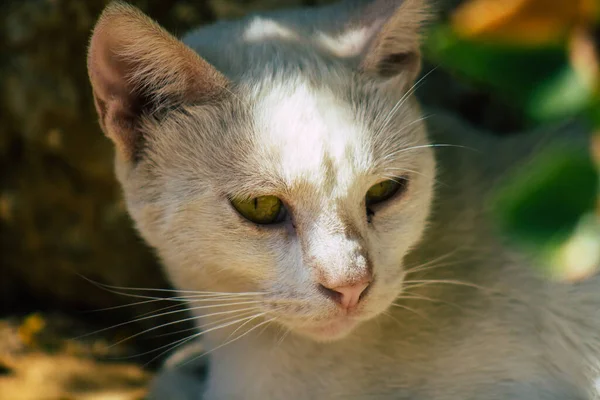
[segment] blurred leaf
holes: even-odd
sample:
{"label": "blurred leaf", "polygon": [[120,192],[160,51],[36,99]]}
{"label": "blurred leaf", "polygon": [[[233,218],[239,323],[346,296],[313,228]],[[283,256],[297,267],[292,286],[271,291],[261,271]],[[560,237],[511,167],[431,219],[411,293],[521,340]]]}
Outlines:
{"label": "blurred leaf", "polygon": [[592,105],[598,98],[598,77],[600,70],[593,62],[597,56],[589,51],[589,46],[575,46],[569,54],[563,47],[551,44],[543,47],[529,48],[468,40],[460,38],[449,26],[440,25],[432,29],[425,47],[425,52],[429,59],[461,75],[467,79],[489,87],[506,101],[522,109],[525,116],[530,120],[536,122],[550,121],[579,115],[592,109]]}
{"label": "blurred leaf", "polygon": [[23,343],[28,346],[33,346],[36,342],[36,335],[42,331],[46,326],[46,322],[40,313],[35,313],[28,316],[19,327],[18,330],[19,337],[22,342]]}
{"label": "blurred leaf", "polygon": [[506,184],[498,190],[495,200],[494,209],[501,227],[510,237],[540,256],[549,257],[570,238],[582,217],[595,209],[598,189],[598,174],[592,159],[584,152],[574,149],[556,148],[541,156],[525,169],[521,169],[507,180]]}
{"label": "blurred leaf", "polygon": [[551,46],[536,48],[524,48],[473,41],[462,39],[448,26],[441,25],[432,29],[426,42],[425,51],[428,58],[446,68],[461,74],[465,78],[491,87],[508,102],[514,103],[521,108],[529,109],[530,98],[541,96],[537,91],[549,82],[559,81],[568,63],[568,58],[561,47]]}
{"label": "blurred leaf", "polygon": [[575,25],[588,25],[598,18],[600,7],[597,0],[471,0],[462,4],[455,12],[452,19],[452,24],[455,30],[461,37],[479,40],[494,41],[529,46],[563,41]]}
{"label": "blurred leaf", "polygon": [[[600,126],[600,59],[594,25],[600,21],[600,0],[468,0],[455,11],[449,24],[435,26],[425,47],[426,54],[431,60],[477,84],[484,85],[507,102],[522,110],[524,116],[534,123],[584,116],[599,130]],[[566,279],[578,279],[600,269],[600,181],[598,175],[600,168],[600,130],[590,157],[590,153],[574,149],[557,149],[540,157],[531,165],[508,178],[506,185],[498,190],[495,205],[499,222],[503,230],[520,245],[543,259],[551,274]]]}
{"label": "blurred leaf", "polygon": [[565,67],[556,74],[540,84],[532,90],[529,96],[526,100],[525,109],[526,114],[531,118],[538,121],[553,120],[574,116],[586,111],[595,94],[594,88],[584,81],[581,75],[571,67],[565,64]]}
{"label": "blurred leaf", "polygon": [[590,212],[582,217],[573,233],[566,242],[555,251],[550,260],[551,271],[549,271],[552,276],[561,280],[575,281],[583,279],[595,273],[600,267],[600,215]]}

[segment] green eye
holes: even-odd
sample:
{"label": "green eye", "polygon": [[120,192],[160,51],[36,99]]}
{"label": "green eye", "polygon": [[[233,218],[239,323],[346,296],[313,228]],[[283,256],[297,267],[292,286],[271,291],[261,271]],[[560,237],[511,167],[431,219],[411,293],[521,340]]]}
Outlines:
{"label": "green eye", "polygon": [[242,200],[232,199],[231,202],[235,209],[246,219],[257,224],[274,224],[282,222],[285,218],[286,214],[286,210],[281,200],[274,196],[262,196],[246,200]]}
{"label": "green eye", "polygon": [[407,180],[403,178],[398,178],[394,180],[383,181],[374,185],[367,191],[366,196],[366,203],[367,207],[384,202],[388,200],[401,190],[405,189],[407,182]]}

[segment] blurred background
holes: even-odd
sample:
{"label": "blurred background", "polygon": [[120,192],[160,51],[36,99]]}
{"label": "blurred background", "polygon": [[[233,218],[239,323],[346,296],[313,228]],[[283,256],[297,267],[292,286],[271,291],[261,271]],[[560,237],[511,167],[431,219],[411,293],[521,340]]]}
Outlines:
{"label": "blurred background", "polygon": [[[136,301],[99,287],[81,276],[102,284],[129,287],[169,288],[152,253],[134,232],[112,172],[112,146],[99,129],[87,77],[85,59],[87,41],[96,19],[108,0],[3,0],[0,6],[0,399],[140,399],[158,360],[151,359],[158,353],[137,356],[170,342],[178,337],[139,337],[119,344],[122,339],[161,323],[168,323],[181,314],[150,318],[87,336],[80,336],[155,312],[165,304],[148,303],[119,307]],[[568,121],[582,125],[591,131],[600,132],[600,1],[594,0],[439,0],[440,17],[430,28],[424,47],[426,61],[424,73],[434,70],[421,85],[418,95],[426,105],[452,111],[470,124],[495,135],[514,135],[533,128]],[[560,154],[539,161],[529,172],[537,184],[517,175],[498,196],[500,224],[523,248],[546,261],[550,278],[576,282],[595,272],[600,264],[600,215],[598,167],[600,163],[600,138],[597,133],[588,153]],[[135,4],[178,37],[191,28],[218,19],[236,18],[255,11],[303,5],[308,6],[328,2],[317,0],[137,0]]]}

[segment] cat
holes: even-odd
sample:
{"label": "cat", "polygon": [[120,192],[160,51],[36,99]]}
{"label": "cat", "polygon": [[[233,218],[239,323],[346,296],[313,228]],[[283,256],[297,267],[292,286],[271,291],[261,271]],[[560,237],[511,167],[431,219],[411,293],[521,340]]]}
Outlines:
{"label": "cat", "polygon": [[443,112],[427,120],[413,94],[421,66],[420,33],[431,14],[425,0],[347,0],[333,5],[265,14],[199,28],[179,41],[133,7],[122,2],[109,3],[93,31],[88,54],[88,69],[101,128],[115,144],[115,167],[129,211],[141,235],[157,251],[169,277],[195,317],[209,361],[206,382],[175,368],[165,368],[151,397],[163,399],[487,399],[593,399],[600,352],[600,289],[596,275],[576,284],[550,281],[537,272],[543,266],[514,247],[495,226],[490,198],[505,177],[527,167],[532,157],[555,145],[585,150],[586,134],[565,136],[565,128],[505,139],[482,134]]}

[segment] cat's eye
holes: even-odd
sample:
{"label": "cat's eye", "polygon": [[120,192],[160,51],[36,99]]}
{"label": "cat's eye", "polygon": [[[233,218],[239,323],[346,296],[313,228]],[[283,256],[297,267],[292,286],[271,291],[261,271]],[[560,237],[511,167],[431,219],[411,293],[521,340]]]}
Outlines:
{"label": "cat's eye", "polygon": [[234,208],[245,218],[254,223],[263,225],[280,223],[284,221],[287,213],[285,207],[280,199],[275,196],[261,196],[256,198],[246,199],[231,199],[231,202]]}
{"label": "cat's eye", "polygon": [[406,188],[407,184],[407,180],[404,178],[395,178],[397,179],[383,181],[376,184],[371,187],[367,192],[365,197],[366,205],[368,209],[368,212],[373,212],[368,207],[387,201]]}

